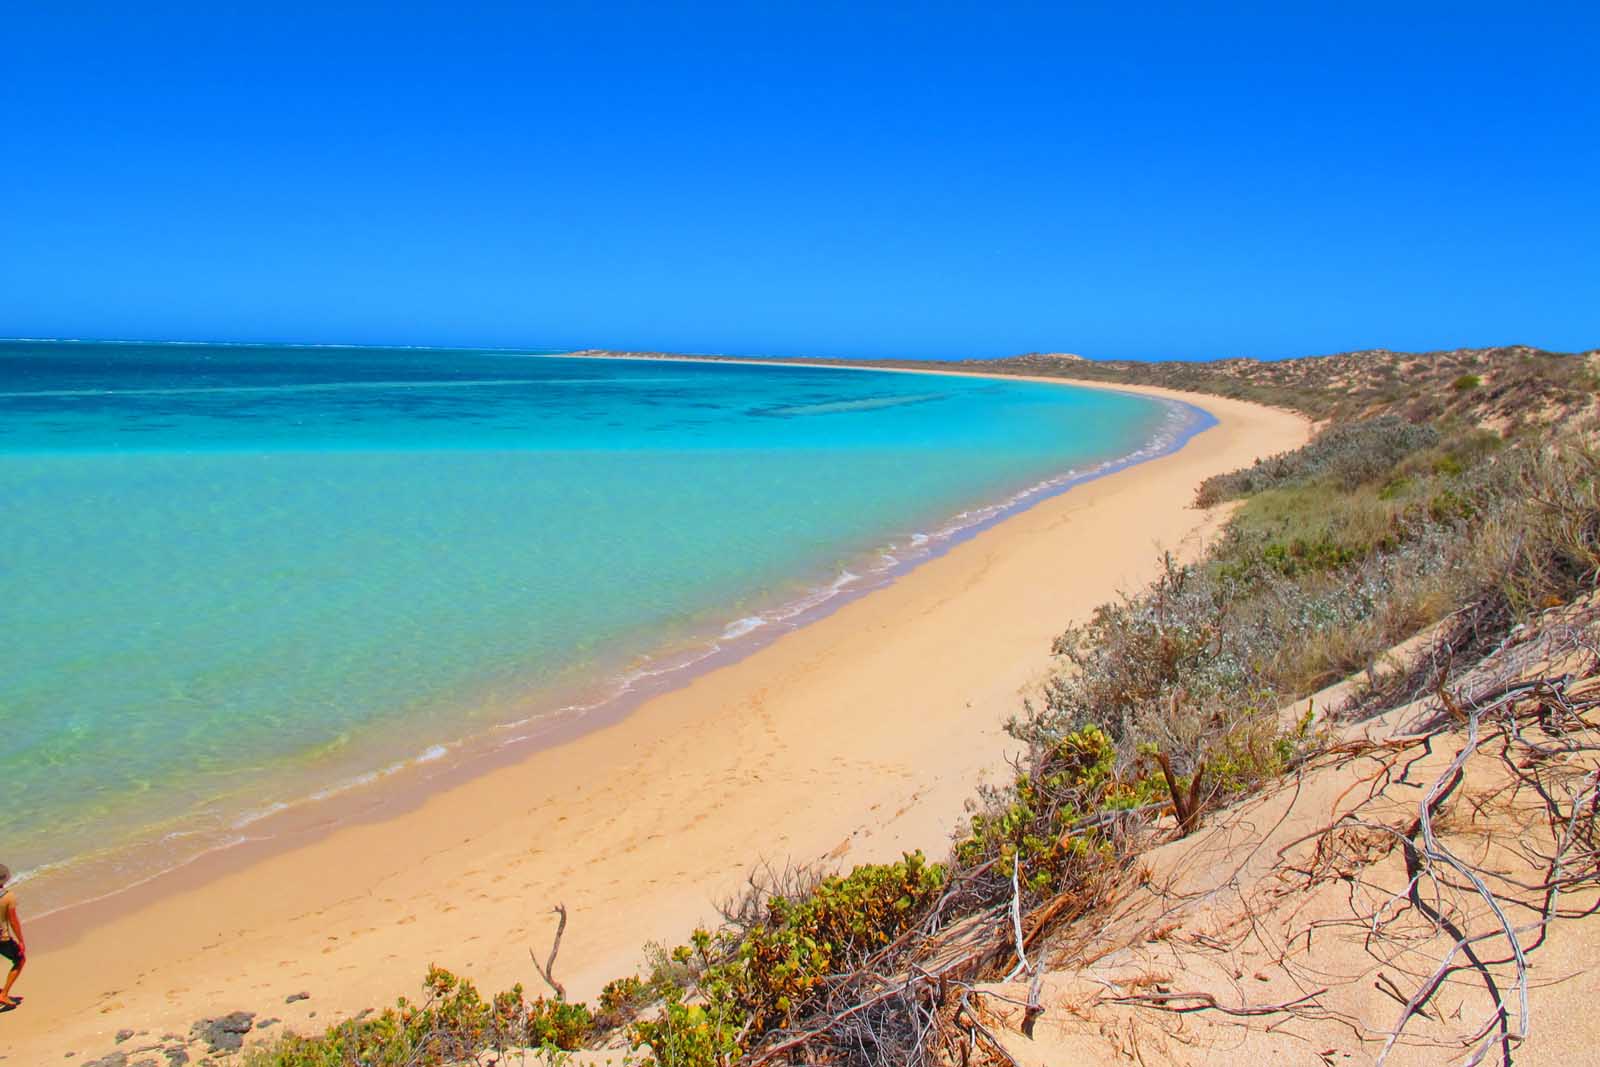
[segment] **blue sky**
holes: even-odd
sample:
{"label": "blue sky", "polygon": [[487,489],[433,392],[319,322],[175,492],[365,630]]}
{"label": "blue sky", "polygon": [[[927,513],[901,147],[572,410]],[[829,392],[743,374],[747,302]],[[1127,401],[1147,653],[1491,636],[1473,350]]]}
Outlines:
{"label": "blue sky", "polygon": [[1277,357],[1372,346],[1427,348],[1518,342],[1566,350],[1600,345],[1600,4],[1552,5],[732,5],[232,4],[7,4],[0,62],[0,335],[563,347],[581,345],[787,355],[977,357],[1047,349],[1128,358]]}

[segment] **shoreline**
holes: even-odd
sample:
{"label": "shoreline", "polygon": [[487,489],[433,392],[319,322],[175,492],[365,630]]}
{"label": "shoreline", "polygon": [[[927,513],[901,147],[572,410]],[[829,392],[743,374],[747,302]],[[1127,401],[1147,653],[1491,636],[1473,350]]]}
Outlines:
{"label": "shoreline", "polygon": [[[58,916],[69,942],[90,925],[120,911],[117,898],[139,899],[138,891],[151,882],[165,883],[187,867],[212,872],[234,866],[226,854],[270,855],[278,838],[301,838],[310,830],[411,809],[427,795],[626,717],[649,699],[688,684],[702,674],[737,663],[794,630],[821,620],[846,604],[903,578],[920,566],[1008,518],[1078,486],[1179,449],[1217,421],[1205,411],[1186,402],[1165,397],[1159,426],[1134,449],[1068,469],[946,516],[911,537],[889,541],[840,562],[838,572],[737,618],[732,615],[712,629],[652,650],[627,665],[616,662],[583,682],[534,692],[516,708],[523,716],[479,727],[466,735],[438,737],[412,754],[304,788],[301,794],[253,797],[240,808],[217,815],[205,829],[171,821],[142,829],[135,838],[15,875],[15,884],[28,893],[35,922]],[[703,357],[585,355],[537,352],[526,358],[709,363],[731,362]],[[915,374],[915,369],[847,366],[820,369]],[[758,365],[811,369],[811,365],[762,360],[739,360]],[[122,883],[110,892],[93,888],[115,881]],[[41,891],[55,894],[41,910]],[[1062,385],[1059,380],[1039,378],[1036,383]],[[929,370],[929,376],[949,376],[947,371]],[[182,840],[182,851],[167,843]]]}
{"label": "shoreline", "polygon": [[[262,844],[221,850],[139,887],[31,924],[37,959],[28,974],[29,1010],[6,1017],[6,1046],[82,1050],[123,1027],[185,1030],[194,1019],[241,1008],[264,1010],[304,1029],[308,1010],[348,1012],[412,992],[430,960],[474,977],[487,992],[530,977],[525,948],[548,942],[546,912],[560,898],[575,906],[565,954],[583,967],[563,977],[576,996],[623,972],[649,936],[680,935],[760,859],[829,857],[847,863],[888,856],[903,845],[939,853],[979,775],[1004,754],[997,724],[1048,665],[1049,638],[1121,588],[1149,577],[1156,540],[1172,548],[1211,520],[1187,507],[1199,478],[1302,443],[1308,423],[1297,415],[1207,396],[1044,377],[1047,383],[1166,397],[1212,413],[1217,427],[1161,454],[1005,513],[882,585],[836,601],[820,618],[770,635],[765,643],[640,698],[615,717],[576,718],[490,767],[478,762],[434,777],[420,795],[329,812]],[[1096,563],[1093,575],[1029,575],[1075,547]],[[985,617],[962,610],[975,596],[995,619],[983,641],[967,632]],[[314,1000],[283,1010],[283,996],[306,986]],[[1103,512],[1140,525],[1136,546]],[[522,895],[497,896],[514,873],[525,879]],[[1097,509],[1103,514],[1065,533],[1066,519]],[[825,814],[796,825],[797,810],[809,804]]]}
{"label": "shoreline", "polygon": [[[35,923],[51,919],[68,945],[90,928],[127,911],[160,889],[191,885],[286,847],[280,844],[357,821],[389,817],[413,810],[431,794],[622,720],[655,697],[692,683],[699,676],[740,662],[793,631],[821,620],[853,601],[892,584],[985,530],[1065,492],[1178,450],[1218,422],[1210,413],[1186,401],[1164,396],[1161,424],[1134,449],[1066,470],[948,516],[906,539],[891,541],[843,561],[833,579],[796,587],[792,595],[670,646],[653,650],[628,666],[604,672],[582,684],[532,695],[524,717],[489,725],[464,736],[439,738],[410,755],[283,799],[259,798],[205,830],[163,824],[134,840],[31,871],[18,871],[14,884],[28,894]],[[629,356],[528,353],[529,358],[592,358],[644,362],[731,362],[700,357]],[[139,867],[139,853],[175,838],[196,838],[190,851],[176,852]],[[940,370],[846,366],[823,369],[965,377],[988,377]],[[41,911],[35,883],[40,877],[68,898]],[[127,880],[108,892],[71,893],[79,887],[103,884],[114,877]],[[1058,379],[1003,376],[995,380],[1071,386]],[[762,360],[741,360],[755,365],[807,368],[811,365]]]}

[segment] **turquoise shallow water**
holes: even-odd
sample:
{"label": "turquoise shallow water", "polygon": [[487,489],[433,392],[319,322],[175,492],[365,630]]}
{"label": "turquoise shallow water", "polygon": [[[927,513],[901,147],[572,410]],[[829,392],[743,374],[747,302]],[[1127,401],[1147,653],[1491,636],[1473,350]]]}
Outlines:
{"label": "turquoise shallow water", "polygon": [[107,889],[240,835],[255,815],[417,760],[437,759],[603,703],[638,679],[763,636],[936,550],[953,536],[1070,478],[1173,441],[1195,428],[1193,409],[1119,394],[1026,383],[816,368],[562,358],[509,352],[4,342],[0,347],[0,778],[10,787],[0,820],[6,863],[34,871],[40,888],[75,866]]}

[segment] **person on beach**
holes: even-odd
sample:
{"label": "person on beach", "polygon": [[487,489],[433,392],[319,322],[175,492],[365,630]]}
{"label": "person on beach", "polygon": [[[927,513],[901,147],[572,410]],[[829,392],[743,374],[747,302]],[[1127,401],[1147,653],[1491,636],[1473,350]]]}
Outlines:
{"label": "person on beach", "polygon": [[11,961],[11,967],[0,993],[0,1010],[15,1008],[21,999],[10,996],[13,985],[23,969],[26,959],[25,939],[17,909],[16,894],[7,888],[11,875],[10,869],[0,863],[0,955]]}

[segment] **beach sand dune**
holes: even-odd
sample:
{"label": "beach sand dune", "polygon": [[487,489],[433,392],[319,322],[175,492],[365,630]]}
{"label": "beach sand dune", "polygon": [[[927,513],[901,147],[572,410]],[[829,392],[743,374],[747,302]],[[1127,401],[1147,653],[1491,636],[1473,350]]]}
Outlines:
{"label": "beach sand dune", "polygon": [[403,803],[394,797],[355,818],[316,820],[267,847],[233,849],[114,898],[49,917],[31,927],[26,1009],[0,1017],[0,1060],[29,1064],[106,1051],[120,1029],[185,1034],[194,1021],[243,1008],[307,1029],[416,991],[429,963],[451,968],[494,990],[519,981],[539,987],[527,950],[548,948],[559,902],[571,912],[557,973],[574,997],[591,997],[605,980],[633,971],[646,941],[681,938],[760,862],[830,858],[842,865],[889,858],[916,847],[940,856],[978,780],[1004,766],[1003,722],[1048,670],[1051,639],[1106,599],[1153,576],[1161,548],[1190,552],[1221,518],[1189,506],[1199,480],[1304,443],[1310,428],[1299,416],[1242,402],[1182,395],[1220,420],[1179,451],[1071,490],[998,524],[900,579],[738,661],[652,699],[624,719]]}

